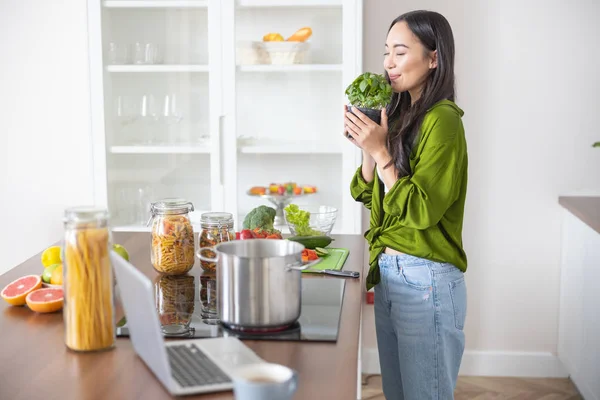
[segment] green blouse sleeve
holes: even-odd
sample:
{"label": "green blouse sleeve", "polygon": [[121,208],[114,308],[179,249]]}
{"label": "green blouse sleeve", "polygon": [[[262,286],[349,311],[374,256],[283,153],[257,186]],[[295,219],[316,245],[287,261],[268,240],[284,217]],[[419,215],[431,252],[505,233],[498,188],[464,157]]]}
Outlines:
{"label": "green blouse sleeve", "polygon": [[363,203],[367,209],[371,209],[373,189],[374,185],[374,180],[370,182],[365,181],[362,175],[362,164],[356,172],[351,182],[350,187],[352,197],[357,201]]}
{"label": "green blouse sleeve", "polygon": [[399,179],[384,197],[383,206],[384,212],[397,217],[400,224],[415,229],[426,229],[437,224],[451,205],[455,202],[460,194],[461,180],[465,166],[466,146],[460,115],[453,112],[444,112],[428,122],[430,129],[424,129],[417,162],[414,166],[412,175]]}

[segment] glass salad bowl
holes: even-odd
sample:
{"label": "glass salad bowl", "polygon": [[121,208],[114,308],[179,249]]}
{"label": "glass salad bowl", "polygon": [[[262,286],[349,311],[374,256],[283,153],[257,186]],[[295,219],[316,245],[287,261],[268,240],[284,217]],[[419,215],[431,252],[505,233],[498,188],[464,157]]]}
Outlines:
{"label": "glass salad bowl", "polygon": [[[291,216],[287,210],[284,210],[285,219],[292,235],[297,236],[329,236],[335,224],[338,210],[334,207],[321,205],[297,205],[299,212],[295,212]],[[308,224],[306,224],[306,213],[308,213]]]}

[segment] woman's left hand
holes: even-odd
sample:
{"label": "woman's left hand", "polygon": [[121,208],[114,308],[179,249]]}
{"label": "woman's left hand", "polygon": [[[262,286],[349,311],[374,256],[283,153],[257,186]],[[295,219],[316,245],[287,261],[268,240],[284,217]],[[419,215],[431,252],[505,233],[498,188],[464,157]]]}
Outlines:
{"label": "woman's left hand", "polygon": [[372,156],[386,149],[386,140],[388,133],[388,125],[387,116],[385,108],[381,110],[381,125],[377,124],[355,107],[353,107],[351,112],[349,111],[345,113],[345,124],[346,130],[351,136],[351,140],[355,141],[357,145]]}

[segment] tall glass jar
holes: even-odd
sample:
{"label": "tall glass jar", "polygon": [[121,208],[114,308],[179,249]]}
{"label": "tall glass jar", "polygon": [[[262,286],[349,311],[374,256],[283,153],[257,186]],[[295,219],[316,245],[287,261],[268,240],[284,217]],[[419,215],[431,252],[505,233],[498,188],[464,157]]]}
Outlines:
{"label": "tall glass jar", "polygon": [[64,308],[63,313],[65,328],[65,341],[68,348],[77,351],[95,351],[114,348],[116,338],[115,331],[115,315],[113,289],[113,278],[109,254],[110,236],[108,226],[108,213],[106,209],[87,207],[78,207],[66,209],[64,222],[65,232],[63,252],[63,266]]}
{"label": "tall glass jar", "polygon": [[155,270],[161,273],[171,275],[178,275],[185,274],[191,270],[195,261],[195,246],[193,229],[188,213],[195,210],[192,203],[182,199],[164,199],[158,202],[152,203],[151,207],[152,233],[151,262]]}
{"label": "tall glass jar", "polygon": [[[235,236],[233,215],[231,213],[221,212],[210,212],[201,214],[201,231],[199,240],[200,244],[200,248],[213,247],[222,242],[235,240]],[[201,266],[204,271],[216,271],[216,264],[211,262],[201,261]],[[204,250],[201,255],[211,258],[215,258],[216,254],[210,250]]]}

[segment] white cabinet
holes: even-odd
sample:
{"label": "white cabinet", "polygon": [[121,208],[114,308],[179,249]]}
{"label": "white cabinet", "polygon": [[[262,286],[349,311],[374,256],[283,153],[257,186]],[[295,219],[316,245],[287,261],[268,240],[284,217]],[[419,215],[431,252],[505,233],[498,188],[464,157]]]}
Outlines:
{"label": "white cabinet", "polygon": [[558,355],[568,371],[572,379],[585,399],[594,400],[600,400],[600,238],[600,234],[594,230],[568,211],[563,211],[563,241],[561,271],[561,283],[559,337]]}
{"label": "white cabinet", "polygon": [[[362,233],[360,207],[350,196],[349,183],[361,159],[360,152],[342,136],[344,89],[362,70],[362,0],[114,0],[108,1],[88,0],[91,82],[93,118],[95,181],[95,202],[109,207],[116,230],[145,230],[149,202],[166,197],[182,197],[193,202],[196,212],[191,216],[195,223],[203,211],[228,211],[235,215],[238,228],[249,210],[268,201],[247,194],[250,187],[289,182],[317,187],[317,194],[294,199],[297,204],[329,205],[339,209],[334,233]],[[280,33],[285,39],[302,27],[310,27],[313,33],[300,57],[290,64],[290,52],[268,53],[256,50],[266,33]]]}

